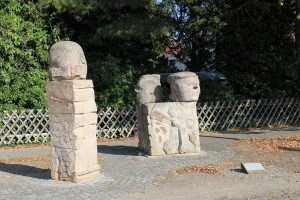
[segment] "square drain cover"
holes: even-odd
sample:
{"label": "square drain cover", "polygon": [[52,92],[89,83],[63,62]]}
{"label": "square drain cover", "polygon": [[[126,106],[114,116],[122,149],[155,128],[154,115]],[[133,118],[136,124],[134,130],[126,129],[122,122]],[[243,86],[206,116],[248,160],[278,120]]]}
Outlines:
{"label": "square drain cover", "polygon": [[249,174],[256,174],[265,173],[267,172],[265,168],[263,167],[261,163],[241,163],[241,171],[246,173]]}

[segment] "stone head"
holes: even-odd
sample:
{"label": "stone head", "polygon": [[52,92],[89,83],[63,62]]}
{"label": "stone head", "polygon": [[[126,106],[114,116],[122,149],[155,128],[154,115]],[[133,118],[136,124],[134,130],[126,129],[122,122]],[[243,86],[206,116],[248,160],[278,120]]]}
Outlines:
{"label": "stone head", "polygon": [[188,102],[197,101],[199,97],[200,93],[200,82],[197,75],[195,73],[191,72],[179,72],[170,75],[167,80],[170,85],[171,91],[170,97],[170,101],[179,102]]}
{"label": "stone head", "polygon": [[84,53],[80,45],[74,42],[70,41],[61,41],[63,42],[54,43],[56,44],[52,45],[49,51],[50,66],[49,73],[49,79],[52,80],[67,80],[82,79],[86,79],[87,69],[87,63],[85,58]]}
{"label": "stone head", "polygon": [[135,90],[137,94],[137,103],[153,103],[162,101],[161,91],[160,76],[156,74],[152,74],[148,75],[142,75],[138,82]]}

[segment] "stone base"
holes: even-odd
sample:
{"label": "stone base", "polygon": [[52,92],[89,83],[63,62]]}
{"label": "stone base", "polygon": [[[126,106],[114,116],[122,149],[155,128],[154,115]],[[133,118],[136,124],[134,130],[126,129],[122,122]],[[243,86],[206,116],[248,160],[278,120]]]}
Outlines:
{"label": "stone base", "polygon": [[200,153],[200,142],[197,113],[196,110],[196,102],[164,102],[162,103],[154,103],[142,104],[139,109],[141,109],[139,113],[140,119],[138,124],[139,148],[150,155],[170,155],[181,154]]}
{"label": "stone base", "polygon": [[61,173],[53,171],[51,171],[51,178],[54,180],[56,180],[70,182],[76,183],[83,182],[95,179],[97,177],[100,175],[100,165],[96,165],[98,166],[95,166],[86,170],[85,172],[81,172],[72,174],[70,176],[66,177],[61,176]]}
{"label": "stone base", "polygon": [[[193,153],[183,154],[179,154],[167,155],[170,156],[177,157],[192,156],[197,157],[195,156],[200,157],[198,156],[203,157],[207,157],[208,155],[209,154],[205,151],[202,150],[198,153]],[[146,151],[139,151],[139,152],[138,156],[142,156],[148,158],[156,159],[157,158],[161,158],[162,156],[166,156],[164,155],[150,155],[146,153],[144,152]]]}

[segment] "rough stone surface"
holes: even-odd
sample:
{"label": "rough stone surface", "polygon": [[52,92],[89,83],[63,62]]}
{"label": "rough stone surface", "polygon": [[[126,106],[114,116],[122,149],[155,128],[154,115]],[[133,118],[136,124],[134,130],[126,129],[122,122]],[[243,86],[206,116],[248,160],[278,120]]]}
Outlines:
{"label": "rough stone surface", "polygon": [[137,128],[138,136],[140,139],[138,146],[139,146],[140,150],[149,145],[149,138],[144,132],[144,123],[142,119],[142,108],[141,108],[143,103],[153,103],[162,101],[161,88],[160,79],[160,75],[156,74],[152,74],[148,75],[144,75],[140,78],[138,82],[135,90],[137,94],[137,99],[136,97],[137,103],[136,107],[137,115]]}
{"label": "rough stone surface", "polygon": [[167,80],[170,85],[171,91],[170,97],[170,101],[177,102],[186,102],[197,101],[199,97],[200,93],[200,83],[198,77],[195,73],[191,72],[179,72],[170,75]]}
{"label": "rough stone surface", "polygon": [[79,44],[76,43],[71,41],[64,41],[56,43],[50,48],[49,53],[50,64],[49,75],[49,79],[52,80],[65,80],[82,79],[86,79],[87,69],[87,65],[83,50],[82,49]]}
{"label": "rough stone surface", "polygon": [[160,75],[156,74],[152,74],[148,75],[142,75],[138,82],[135,90],[137,94],[137,102],[138,104],[145,103],[151,103],[163,101],[162,100],[161,92]]}
{"label": "rough stone surface", "polygon": [[170,155],[175,154],[198,153],[200,152],[198,121],[196,109],[196,102],[200,94],[200,85],[198,77],[195,73],[189,72],[181,72],[172,74],[167,78],[171,89],[170,100],[174,102],[166,102],[160,103],[160,90],[156,89],[161,86],[159,82],[160,80],[159,75],[145,75],[141,77],[137,85],[137,119],[139,142],[139,149],[151,155]]}
{"label": "rough stone surface", "polygon": [[50,81],[46,83],[47,99],[48,103],[49,121],[50,132],[52,140],[51,157],[51,175],[52,179],[74,182],[79,182],[88,180],[100,174],[100,167],[97,163],[96,125],[97,121],[96,107],[92,81],[88,80],[66,80],[62,81]]}
{"label": "rough stone surface", "polygon": [[142,109],[143,131],[144,137],[139,140],[147,140],[141,143],[146,144],[143,146],[143,150],[150,155],[170,155],[175,154],[198,153],[200,152],[200,146],[198,126],[198,122],[196,110],[196,102],[165,102],[161,103],[155,103],[143,104]]}
{"label": "rough stone surface", "polygon": [[66,80],[64,81],[50,81],[46,83],[47,95],[48,109],[49,113],[54,114],[71,114],[76,113],[76,114],[96,112],[95,95],[94,96],[93,84],[91,80]]}

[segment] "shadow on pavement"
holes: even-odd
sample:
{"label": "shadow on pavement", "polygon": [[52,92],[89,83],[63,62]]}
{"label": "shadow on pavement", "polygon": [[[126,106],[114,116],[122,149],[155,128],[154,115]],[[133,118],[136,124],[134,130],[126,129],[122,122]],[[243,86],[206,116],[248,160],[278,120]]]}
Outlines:
{"label": "shadow on pavement", "polygon": [[266,132],[260,131],[243,131],[239,132],[223,132],[220,134],[255,134],[255,135],[264,133]]}
{"label": "shadow on pavement", "polygon": [[279,129],[270,129],[270,131],[299,131],[300,129],[299,127],[295,127],[297,128],[293,128]]}
{"label": "shadow on pavement", "polygon": [[222,139],[235,140],[241,140],[237,138],[232,138],[220,136],[206,135],[202,135],[199,137],[203,138],[201,137],[212,138]]}
{"label": "shadow on pavement", "polygon": [[25,176],[34,178],[43,179],[51,179],[50,169],[45,169],[39,168],[32,166],[25,165],[19,164],[1,163],[0,164],[0,171],[17,175]]}
{"label": "shadow on pavement", "polygon": [[129,146],[120,145],[118,146],[102,145],[98,145],[97,148],[99,153],[106,154],[116,155],[133,156],[137,156],[139,155],[139,151],[137,147]]}
{"label": "shadow on pavement", "polygon": [[235,169],[228,169],[232,172],[235,172],[245,174],[242,170],[238,168],[233,168]]}

